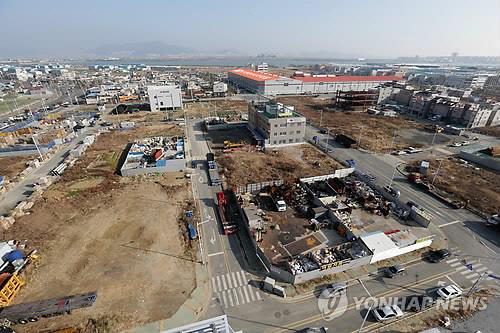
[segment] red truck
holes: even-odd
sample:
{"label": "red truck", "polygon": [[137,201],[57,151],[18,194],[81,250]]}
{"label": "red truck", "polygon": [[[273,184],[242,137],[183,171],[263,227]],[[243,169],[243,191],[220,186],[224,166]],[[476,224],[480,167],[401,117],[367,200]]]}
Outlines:
{"label": "red truck", "polygon": [[222,228],[225,235],[229,235],[235,233],[237,229],[237,226],[232,221],[228,221],[226,217],[226,210],[228,203],[226,198],[224,192],[217,192],[217,201],[218,211],[221,222]]}

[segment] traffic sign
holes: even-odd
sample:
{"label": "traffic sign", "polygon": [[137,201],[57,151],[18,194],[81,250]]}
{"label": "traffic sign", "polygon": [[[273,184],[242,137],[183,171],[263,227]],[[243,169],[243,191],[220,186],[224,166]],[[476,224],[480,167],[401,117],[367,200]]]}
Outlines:
{"label": "traffic sign", "polygon": [[472,264],[467,264],[466,267],[470,270],[472,271],[473,269]]}

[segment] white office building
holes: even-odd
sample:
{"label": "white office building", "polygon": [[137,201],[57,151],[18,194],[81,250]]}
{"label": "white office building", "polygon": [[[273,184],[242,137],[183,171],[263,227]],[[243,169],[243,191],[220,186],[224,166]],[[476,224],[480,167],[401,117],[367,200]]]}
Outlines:
{"label": "white office building", "polygon": [[169,110],[183,107],[182,99],[182,95],[181,88],[175,85],[168,85],[164,86],[148,86],[147,90],[148,94],[151,111],[165,111]]}

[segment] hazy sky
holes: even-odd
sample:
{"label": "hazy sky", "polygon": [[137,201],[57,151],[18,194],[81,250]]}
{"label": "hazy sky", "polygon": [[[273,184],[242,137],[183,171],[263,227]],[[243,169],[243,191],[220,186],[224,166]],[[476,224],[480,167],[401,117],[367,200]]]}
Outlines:
{"label": "hazy sky", "polygon": [[75,56],[89,54],[101,45],[157,41],[193,49],[205,53],[228,49],[251,55],[262,53],[289,55],[381,57],[447,55],[457,51],[460,55],[500,55],[500,0],[343,0],[289,1],[273,0],[262,1],[214,0],[197,1],[151,0],[134,1],[124,0],[45,0],[0,0],[0,57],[33,56]]}

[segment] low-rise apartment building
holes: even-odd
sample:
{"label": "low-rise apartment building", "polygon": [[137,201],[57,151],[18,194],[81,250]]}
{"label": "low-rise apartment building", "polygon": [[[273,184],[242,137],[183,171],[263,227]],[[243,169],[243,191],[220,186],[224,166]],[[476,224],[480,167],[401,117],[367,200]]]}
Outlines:
{"label": "low-rise apartment building", "polygon": [[304,139],[306,123],[306,118],[295,112],[293,106],[286,106],[280,103],[260,103],[249,105],[249,128],[264,138],[264,146],[269,147],[286,145],[299,144],[303,143]]}

